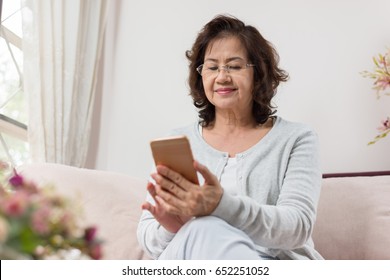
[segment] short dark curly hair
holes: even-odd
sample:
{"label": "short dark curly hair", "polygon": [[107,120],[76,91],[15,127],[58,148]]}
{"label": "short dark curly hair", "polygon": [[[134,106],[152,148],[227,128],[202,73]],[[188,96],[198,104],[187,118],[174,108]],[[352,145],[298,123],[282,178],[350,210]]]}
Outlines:
{"label": "short dark curly hair", "polygon": [[279,60],[279,56],[271,43],[264,39],[258,30],[254,26],[246,25],[240,20],[230,15],[218,15],[204,26],[198,35],[191,49],[186,51],[186,56],[189,61],[189,77],[188,81],[190,89],[190,94],[193,100],[193,103],[198,110],[201,125],[205,127],[209,126],[215,119],[215,106],[209,102],[205,94],[202,79],[196,69],[199,65],[203,64],[206,50],[210,42],[216,39],[229,37],[233,36],[239,39],[247,51],[249,62],[255,65],[254,72],[253,106],[252,111],[255,121],[259,124],[265,123],[269,117],[277,112],[270,102],[276,93],[277,88],[280,82],[288,81],[288,73],[278,67]]}

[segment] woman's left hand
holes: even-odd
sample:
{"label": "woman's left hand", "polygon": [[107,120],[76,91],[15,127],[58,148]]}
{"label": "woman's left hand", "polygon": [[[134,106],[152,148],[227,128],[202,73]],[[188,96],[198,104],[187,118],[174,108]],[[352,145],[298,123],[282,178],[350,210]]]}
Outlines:
{"label": "woman's left hand", "polygon": [[165,208],[165,211],[172,214],[190,216],[203,216],[210,215],[218,205],[223,193],[223,190],[216,176],[207,169],[208,168],[194,160],[194,168],[202,175],[205,180],[205,182],[202,187],[187,180],[178,173],[164,166],[157,166],[157,173],[151,174],[156,183],[157,198],[159,199],[159,203]]}

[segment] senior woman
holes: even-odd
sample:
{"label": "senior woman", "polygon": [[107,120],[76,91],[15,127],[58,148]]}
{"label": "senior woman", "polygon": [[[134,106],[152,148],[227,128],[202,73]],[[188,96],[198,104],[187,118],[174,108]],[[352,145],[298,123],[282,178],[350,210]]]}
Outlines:
{"label": "senior woman", "polygon": [[315,133],[306,125],[287,121],[276,115],[271,103],[279,83],[288,80],[288,74],[278,67],[278,55],[270,43],[262,37],[258,30],[231,16],[219,15],[206,24],[197,37],[192,49],[185,53],[189,61],[189,85],[193,102],[199,113],[199,121],[189,126],[174,130],[172,134],[185,135],[189,138],[195,159],[194,166],[200,175],[200,185],[193,184],[174,171],[164,166],[157,166],[156,171],[150,176],[154,179],[147,185],[148,199],[142,206],[143,211],[138,228],[138,238],[142,248],[154,259],[321,259],[320,254],[315,250],[311,236],[315,219],[320,190],[321,175],[319,165],[318,139]]}

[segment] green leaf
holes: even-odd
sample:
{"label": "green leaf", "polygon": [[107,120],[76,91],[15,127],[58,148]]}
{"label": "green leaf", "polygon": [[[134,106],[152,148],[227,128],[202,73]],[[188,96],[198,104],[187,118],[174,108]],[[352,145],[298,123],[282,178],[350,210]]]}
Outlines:
{"label": "green leaf", "polygon": [[38,245],[42,245],[44,244],[44,240],[34,233],[31,228],[26,226],[22,231],[20,237],[21,247],[22,251],[27,253],[29,254],[33,254],[35,250],[35,249]]}

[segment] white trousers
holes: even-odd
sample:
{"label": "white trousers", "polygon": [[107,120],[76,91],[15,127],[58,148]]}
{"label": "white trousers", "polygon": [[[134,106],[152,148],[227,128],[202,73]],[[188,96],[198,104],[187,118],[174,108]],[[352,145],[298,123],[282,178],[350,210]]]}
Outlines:
{"label": "white trousers", "polygon": [[[252,240],[242,231],[230,225],[223,220],[212,216],[207,216],[194,219],[186,223],[178,232],[167,247],[160,256],[159,259],[164,260],[259,260],[264,258],[259,255]],[[270,258],[264,256],[266,260]]]}

